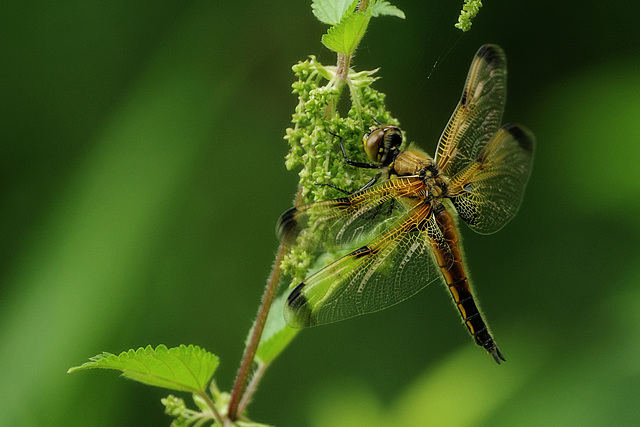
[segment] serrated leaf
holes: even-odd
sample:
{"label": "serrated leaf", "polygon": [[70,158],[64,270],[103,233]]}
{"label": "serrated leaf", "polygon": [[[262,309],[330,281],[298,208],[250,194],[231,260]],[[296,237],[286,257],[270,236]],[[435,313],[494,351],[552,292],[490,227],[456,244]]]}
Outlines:
{"label": "serrated leaf", "polygon": [[286,324],[283,314],[284,306],[288,294],[287,292],[275,299],[270,310],[255,358],[258,362],[267,364],[271,362],[286,348],[289,343],[297,334],[300,330],[292,328]]}
{"label": "serrated leaf", "polygon": [[371,17],[371,12],[356,12],[344,18],[337,26],[329,28],[328,32],[322,36],[322,42],[327,48],[336,52],[349,55],[353,53],[357,47],[365,33]]}
{"label": "serrated leaf", "polygon": [[371,7],[371,12],[373,17],[383,16],[385,15],[390,16],[394,16],[405,20],[405,16],[404,12],[395,6],[390,4],[387,0],[383,0],[381,1],[376,1]]}
{"label": "serrated leaf", "polygon": [[312,3],[312,10],[317,19],[326,24],[335,25],[339,23],[344,16],[353,12],[357,4],[358,0],[314,0]]}
{"label": "serrated leaf", "polygon": [[80,366],[69,369],[69,373],[82,370],[98,368],[120,370],[124,377],[149,385],[161,387],[179,391],[185,391],[194,393],[204,391],[219,363],[218,357],[197,346],[190,345],[188,346],[182,345],[176,348],[167,349],[165,345],[158,345],[155,350],[150,346],[136,350],[131,349],[118,355],[105,352],[89,359],[92,360]]}

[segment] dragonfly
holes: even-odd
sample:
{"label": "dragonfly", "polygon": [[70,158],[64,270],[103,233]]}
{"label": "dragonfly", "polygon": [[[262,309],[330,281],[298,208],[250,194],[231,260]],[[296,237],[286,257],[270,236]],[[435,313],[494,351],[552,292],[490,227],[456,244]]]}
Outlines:
{"label": "dragonfly", "polygon": [[395,125],[376,125],[363,137],[364,149],[370,163],[354,161],[347,156],[341,139],[341,147],[345,161],[352,166],[379,170],[377,175],[361,189],[344,197],[292,207],[279,218],[277,229],[281,241],[292,246],[301,232],[317,233],[323,249],[346,248],[347,253],[312,274],[290,291],[284,309],[285,320],[290,326],[298,328],[330,323],[388,308],[412,296],[437,279],[441,279],[446,285],[467,329],[477,344],[486,350],[498,364],[505,359],[496,344],[478,307],[465,266],[456,217],[480,234],[490,234],[499,230],[513,218],[519,208],[531,170],[535,139],[531,131],[517,124],[501,125],[506,97],[506,58],[502,49],[494,45],[484,45],[477,52],[472,62],[460,100],[440,138],[433,158],[414,144],[402,149],[402,131]]}

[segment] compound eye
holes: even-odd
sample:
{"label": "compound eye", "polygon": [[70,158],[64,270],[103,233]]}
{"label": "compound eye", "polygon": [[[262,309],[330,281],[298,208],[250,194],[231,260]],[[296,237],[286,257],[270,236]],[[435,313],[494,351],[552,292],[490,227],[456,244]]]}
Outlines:
{"label": "compound eye", "polygon": [[364,136],[363,140],[364,146],[364,150],[368,157],[370,161],[376,163],[380,163],[380,157],[384,148],[382,145],[385,133],[383,129],[379,128],[372,128],[370,132]]}

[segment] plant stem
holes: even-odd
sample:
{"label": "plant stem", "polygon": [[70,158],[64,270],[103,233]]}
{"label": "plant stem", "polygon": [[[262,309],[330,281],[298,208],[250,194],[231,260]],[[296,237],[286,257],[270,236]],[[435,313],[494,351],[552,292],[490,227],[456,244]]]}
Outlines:
{"label": "plant stem", "polygon": [[341,82],[347,81],[351,60],[352,55],[348,55],[339,53],[338,55],[337,62],[336,78]]}
{"label": "plant stem", "polygon": [[207,393],[203,392],[199,393],[198,392],[198,396],[202,398],[206,403],[212,413],[214,418],[219,425],[224,425],[223,422],[223,418],[216,407],[215,404],[210,398]]}
{"label": "plant stem", "polygon": [[[228,419],[233,421],[242,415],[268,365],[260,365],[251,381],[251,385],[245,396],[245,391],[253,365],[255,356],[266,322],[272,304],[277,290],[281,274],[280,265],[287,250],[286,246],[281,244],[278,251],[261,303],[249,342],[246,347],[231,395],[228,411]],[[339,53],[337,59],[336,83],[340,89],[348,79],[352,55]],[[358,6],[358,11],[365,11],[370,1],[362,0]],[[331,117],[330,108],[335,108],[337,104],[337,98],[333,106],[328,104],[326,112],[327,117]],[[297,206],[302,193],[302,188],[299,188],[295,203]]]}
{"label": "plant stem", "polygon": [[246,388],[246,390],[238,406],[237,413],[242,414],[250,402],[253,395],[257,389],[258,384],[262,378],[269,364],[259,363],[253,375]]}
{"label": "plant stem", "polygon": [[228,410],[228,418],[235,421],[241,414],[239,405],[243,396],[253,363],[269,312],[277,290],[280,279],[281,273],[280,265],[287,250],[285,245],[281,244],[278,251],[262,300],[248,345],[245,350],[232,392]]}

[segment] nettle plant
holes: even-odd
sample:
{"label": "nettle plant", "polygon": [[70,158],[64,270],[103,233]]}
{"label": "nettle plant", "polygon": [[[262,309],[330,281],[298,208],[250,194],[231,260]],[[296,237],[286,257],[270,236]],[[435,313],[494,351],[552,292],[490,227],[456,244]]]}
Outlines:
{"label": "nettle plant", "polygon": [[[359,141],[371,123],[399,124],[385,107],[385,95],[373,89],[372,84],[378,77],[374,76],[378,70],[356,71],[351,68],[351,60],[372,19],[381,16],[406,17],[401,10],[384,0],[312,0],[312,10],[317,19],[331,27],[322,37],[322,44],[337,54],[336,66],[324,66],[314,56],[291,67],[297,79],[291,86],[299,101],[292,116],[292,127],[288,128],[284,138],[291,148],[285,159],[288,170],[300,168],[296,204],[327,199],[336,196],[339,189],[358,189],[371,178],[373,171],[348,166],[338,147],[340,139],[346,142],[347,150],[354,152],[362,147],[349,147],[348,142]],[[196,408],[190,409],[182,398],[171,395],[161,400],[167,414],[174,418],[171,426],[264,426],[245,417],[246,409],[268,367],[289,344],[299,330],[290,327],[284,322],[283,309],[289,289],[276,298],[279,283],[296,284],[305,278],[316,260],[302,248],[314,244],[308,240],[292,247],[280,246],[254,323],[247,337],[245,350],[232,391],[228,393],[219,390],[213,376],[219,364],[217,356],[195,345],[168,348],[164,345],[128,350],[117,355],[105,352],[93,357],[87,362],[68,371],[74,372],[97,368],[120,370],[124,377],[146,384],[191,394]],[[471,21],[482,5],[480,1],[465,0],[456,28],[466,32],[471,26]],[[346,115],[341,115],[338,104],[347,87],[351,105]]]}

